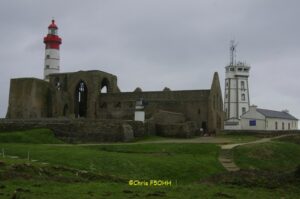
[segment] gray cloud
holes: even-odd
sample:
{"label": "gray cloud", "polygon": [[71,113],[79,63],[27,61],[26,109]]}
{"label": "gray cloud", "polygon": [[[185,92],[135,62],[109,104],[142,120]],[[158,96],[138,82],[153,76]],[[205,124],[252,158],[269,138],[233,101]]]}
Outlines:
{"label": "gray cloud", "polygon": [[132,91],[138,86],[145,90],[160,90],[167,86],[173,90],[188,89],[204,89],[210,87],[213,72],[218,70],[221,80],[222,88],[224,83],[224,67],[229,61],[228,42],[233,38],[239,41],[237,59],[243,61],[247,61],[251,66],[250,86],[251,103],[256,104],[260,107],[279,110],[287,108],[291,113],[300,119],[300,107],[298,106],[300,86],[297,82],[299,74],[300,52],[300,29],[296,20],[300,18],[298,10],[300,2],[295,0],[282,1],[278,0],[244,0],[215,1],[181,0],[93,0],[84,2],[77,0],[72,1],[46,0],[42,1],[22,0],[0,1],[0,22],[1,26],[0,39],[0,65],[1,69],[0,80],[0,87],[2,91],[0,97],[0,117],[5,116],[8,101],[9,81],[12,78],[32,76],[42,78],[43,70],[44,48],[42,41],[52,17],[56,19],[63,42],[61,49],[61,72],[96,69],[112,73],[117,75],[121,91]]}

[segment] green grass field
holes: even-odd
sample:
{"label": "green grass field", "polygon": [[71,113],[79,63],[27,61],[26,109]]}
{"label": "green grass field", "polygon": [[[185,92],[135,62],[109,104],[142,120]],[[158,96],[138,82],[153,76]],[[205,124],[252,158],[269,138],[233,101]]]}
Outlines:
{"label": "green grass field", "polygon": [[19,143],[38,144],[58,144],[63,143],[63,142],[57,139],[50,130],[46,129],[34,129],[32,130],[25,131],[9,132],[1,132],[0,135],[0,142],[3,143]]}
{"label": "green grass field", "polygon": [[272,142],[257,144],[251,144],[237,147],[234,151],[234,158],[237,164],[240,168],[249,169],[256,169],[278,171],[293,171],[300,163],[300,145],[295,144],[290,142],[281,142],[275,141],[277,142]]}
{"label": "green grass field", "polygon": [[[224,169],[218,160],[220,147],[215,144],[177,143],[134,143],[107,145],[69,145],[55,138],[52,132],[46,129],[38,129],[21,132],[0,133],[0,151],[4,151],[0,159],[0,198],[10,198],[16,189],[21,198],[46,199],[59,198],[63,199],[90,198],[254,198],[297,198],[300,194],[299,184],[293,182],[288,184],[270,189],[265,186],[259,186],[243,184],[240,176],[233,176]],[[287,170],[291,172],[300,164],[300,145],[278,139],[276,142],[238,147],[234,151],[235,162],[242,168],[278,171]],[[171,181],[171,186],[132,186],[128,184],[129,180],[136,180],[148,182],[152,180],[164,180]],[[248,137],[244,139],[253,139]],[[161,138],[153,138],[156,140]]]}
{"label": "green grass field", "polygon": [[218,136],[218,137],[230,139],[233,143],[238,143],[247,142],[254,141],[260,139],[260,138],[254,135],[243,135],[237,134],[239,135],[230,134],[226,134],[228,135],[222,135]]}

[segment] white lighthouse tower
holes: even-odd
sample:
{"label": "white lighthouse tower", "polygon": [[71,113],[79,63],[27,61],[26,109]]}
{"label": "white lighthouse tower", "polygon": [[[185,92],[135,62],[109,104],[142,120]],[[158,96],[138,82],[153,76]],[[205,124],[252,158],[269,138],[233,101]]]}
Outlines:
{"label": "white lighthouse tower", "polygon": [[241,115],[242,115],[249,110],[250,103],[249,94],[249,88],[248,81],[250,66],[249,66],[242,62],[236,62],[236,48],[237,44],[233,41],[231,41],[230,50],[230,64],[225,67],[226,72],[225,79],[225,87],[224,110],[226,114],[226,118],[224,128],[227,129],[241,129],[240,122]]}
{"label": "white lighthouse tower", "polygon": [[44,37],[45,49],[45,53],[44,72],[44,80],[49,81],[49,79],[48,75],[54,73],[59,73],[60,68],[60,64],[59,48],[62,41],[60,37],[58,36],[57,32],[58,28],[56,25],[54,20],[52,20],[52,22],[48,27],[48,33],[46,37]]}

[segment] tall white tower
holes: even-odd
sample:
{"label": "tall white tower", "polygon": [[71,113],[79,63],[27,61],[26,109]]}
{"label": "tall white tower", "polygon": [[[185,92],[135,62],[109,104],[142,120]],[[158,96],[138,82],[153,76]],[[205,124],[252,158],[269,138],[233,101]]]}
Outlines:
{"label": "tall white tower", "polygon": [[57,32],[58,28],[56,25],[54,20],[52,20],[52,22],[48,27],[48,33],[46,37],[44,37],[45,49],[45,53],[44,72],[44,80],[49,81],[49,79],[48,75],[54,73],[59,73],[60,66],[59,62],[60,64],[59,48],[62,41],[60,37],[58,36]]}
{"label": "tall white tower", "polygon": [[[250,66],[249,66],[242,62],[236,62],[236,48],[237,44],[233,41],[231,41],[230,50],[230,64],[225,67],[226,72],[225,79],[225,87],[224,110],[226,114],[225,129],[228,124],[232,126],[237,125],[239,126],[239,122],[241,115],[248,111],[250,106],[249,93],[248,77],[249,77]],[[240,127],[235,127],[238,128]]]}

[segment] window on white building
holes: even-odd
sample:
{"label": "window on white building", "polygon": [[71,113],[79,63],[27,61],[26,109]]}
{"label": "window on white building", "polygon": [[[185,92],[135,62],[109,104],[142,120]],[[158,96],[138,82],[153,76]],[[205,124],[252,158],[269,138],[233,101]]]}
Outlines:
{"label": "window on white building", "polygon": [[284,122],[282,122],[282,129],[283,131],[285,127],[284,126]]}
{"label": "window on white building", "polygon": [[290,130],[290,123],[288,123],[288,130]]}
{"label": "window on white building", "polygon": [[249,126],[256,126],[256,120],[249,120]]}
{"label": "window on white building", "polygon": [[242,113],[243,115],[246,111],[246,108],[244,107],[242,107]]}
{"label": "window on white building", "polygon": [[242,94],[241,96],[241,100],[244,101],[245,101],[245,94]]}
{"label": "window on white building", "polygon": [[275,130],[279,129],[278,128],[278,124],[276,120],[275,125]]}
{"label": "window on white building", "polygon": [[241,89],[245,89],[245,82],[243,81],[241,81]]}

